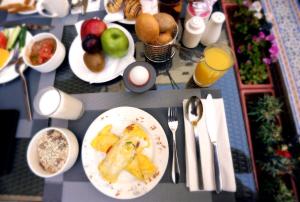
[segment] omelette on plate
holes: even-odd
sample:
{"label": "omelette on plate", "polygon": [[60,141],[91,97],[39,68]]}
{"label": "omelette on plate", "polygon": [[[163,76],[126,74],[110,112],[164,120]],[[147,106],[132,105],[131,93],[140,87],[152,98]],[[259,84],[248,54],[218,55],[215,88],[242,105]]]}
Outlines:
{"label": "omelette on plate", "polygon": [[104,127],[92,141],[91,144],[94,149],[98,151],[108,153],[105,157],[99,164],[98,168],[99,172],[103,178],[110,183],[116,182],[120,173],[125,170],[131,174],[137,179],[145,182],[149,180],[154,176],[157,171],[157,169],[149,157],[143,154],[143,149],[150,146],[150,141],[148,135],[140,125],[136,124],[131,124],[125,128],[122,135],[118,136],[111,132],[112,125],[108,125]]}

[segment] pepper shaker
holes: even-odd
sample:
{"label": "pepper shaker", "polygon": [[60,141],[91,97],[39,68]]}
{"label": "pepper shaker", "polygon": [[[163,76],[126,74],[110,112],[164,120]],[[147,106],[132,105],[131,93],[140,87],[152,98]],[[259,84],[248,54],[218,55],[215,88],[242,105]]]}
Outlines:
{"label": "pepper shaker", "polygon": [[204,21],[201,17],[195,16],[194,16],[186,22],[182,41],[184,46],[188,48],[195,48],[199,43],[202,35],[205,29],[205,25]]}
{"label": "pepper shaker", "polygon": [[222,28],[222,25],[225,20],[225,15],[221,12],[214,12],[211,16],[211,17],[206,27],[206,29],[203,34],[201,39],[201,43],[206,46],[210,45],[217,42],[220,36]]}

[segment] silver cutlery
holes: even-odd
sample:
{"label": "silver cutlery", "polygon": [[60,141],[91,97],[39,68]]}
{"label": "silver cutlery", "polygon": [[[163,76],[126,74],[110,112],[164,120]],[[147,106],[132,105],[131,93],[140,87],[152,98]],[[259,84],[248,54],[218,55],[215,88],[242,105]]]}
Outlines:
{"label": "silver cutlery", "polygon": [[190,97],[186,105],[186,117],[191,124],[193,128],[194,132],[195,140],[196,156],[197,160],[198,178],[198,185],[200,190],[203,189],[203,182],[202,173],[200,149],[199,140],[199,134],[196,128],[197,125],[199,121],[202,117],[203,113],[203,106],[201,101],[197,96],[193,96],[191,97]]}
{"label": "silver cutlery", "polygon": [[25,102],[25,106],[27,114],[27,116],[30,121],[32,120],[32,116],[30,104],[30,100],[28,87],[26,79],[23,73],[25,69],[26,66],[21,64],[25,64],[24,63],[22,58],[19,58],[15,66],[16,73],[17,72],[18,72],[21,78],[23,85],[23,90]]}
{"label": "silver cutlery", "polygon": [[215,112],[216,112],[214,106],[213,99],[211,94],[208,94],[207,98],[206,99],[205,105],[207,112],[205,117],[206,123],[207,128],[211,143],[212,143],[213,147],[214,166],[214,170],[216,186],[216,193],[220,193],[222,190],[222,183],[220,169],[220,164],[218,156],[217,143],[217,125],[218,125],[216,121]]}
{"label": "silver cutlery", "polygon": [[168,125],[172,133],[173,139],[173,151],[172,170],[172,179],[173,183],[177,184],[179,182],[180,174],[180,169],[178,159],[176,141],[176,133],[178,126],[178,117],[177,108],[174,107],[170,107],[168,110]]}

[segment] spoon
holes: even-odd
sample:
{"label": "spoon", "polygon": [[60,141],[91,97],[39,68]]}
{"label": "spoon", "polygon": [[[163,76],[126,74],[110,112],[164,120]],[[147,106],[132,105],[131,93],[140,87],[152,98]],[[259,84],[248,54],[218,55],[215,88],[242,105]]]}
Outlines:
{"label": "spoon", "polygon": [[25,105],[28,119],[31,121],[32,121],[32,116],[30,104],[30,100],[29,95],[27,82],[25,77],[23,73],[26,68],[26,65],[21,65],[24,64],[22,57],[21,59],[20,57],[16,63],[15,68],[15,69],[17,73],[19,73],[20,76],[23,84],[23,90],[25,102]]}
{"label": "spoon", "polygon": [[199,135],[196,128],[197,124],[202,117],[203,113],[203,105],[200,99],[196,96],[191,96],[187,102],[186,107],[186,116],[188,120],[191,124],[193,128],[194,132],[195,139],[196,155],[197,159],[198,177],[198,181],[199,189],[203,189],[202,169],[201,166],[200,148],[199,143]]}

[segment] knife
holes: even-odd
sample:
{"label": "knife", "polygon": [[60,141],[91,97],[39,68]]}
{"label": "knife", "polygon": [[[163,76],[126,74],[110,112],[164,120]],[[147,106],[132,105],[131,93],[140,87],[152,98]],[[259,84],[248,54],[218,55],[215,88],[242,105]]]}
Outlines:
{"label": "knife", "polygon": [[214,106],[214,102],[211,94],[208,94],[205,104],[206,110],[209,113],[205,113],[205,115],[206,125],[210,140],[213,146],[214,169],[215,179],[216,189],[216,193],[218,193],[219,194],[222,190],[222,182],[220,170],[220,164],[218,156],[217,143],[217,130],[218,122],[216,118],[216,111]]}
{"label": "knife", "polygon": [[88,0],[82,0],[82,3],[83,15],[85,15],[87,11],[88,4]]}
{"label": "knife", "polygon": [[12,22],[5,22],[0,24],[0,27],[9,28],[15,27],[18,26],[24,26],[29,30],[35,30],[46,31],[50,30],[54,28],[54,26],[45,24],[28,23]]}

